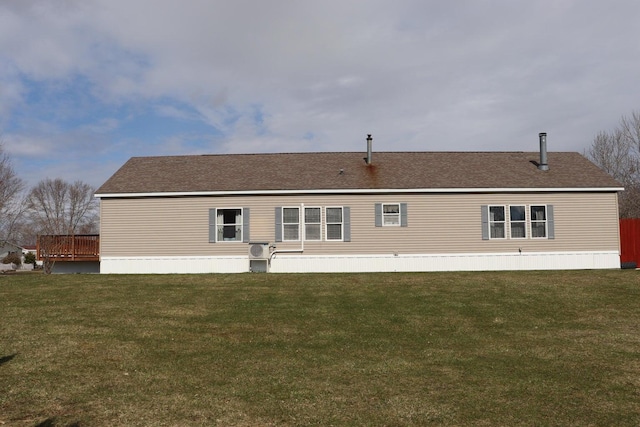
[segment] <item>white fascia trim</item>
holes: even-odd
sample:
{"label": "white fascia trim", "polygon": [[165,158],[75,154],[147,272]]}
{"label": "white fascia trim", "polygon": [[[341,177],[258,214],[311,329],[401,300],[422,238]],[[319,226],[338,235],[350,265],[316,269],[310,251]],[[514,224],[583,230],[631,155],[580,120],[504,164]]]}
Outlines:
{"label": "white fascia trim", "polygon": [[532,193],[549,192],[553,193],[566,192],[613,192],[624,191],[622,187],[569,188],[449,188],[435,189],[431,188],[399,189],[329,189],[307,190],[261,190],[239,191],[209,191],[187,192],[163,192],[141,193],[98,193],[93,196],[97,198],[131,198],[154,197],[170,197],[203,196],[274,195],[327,194],[381,194],[396,193],[400,194],[411,193]]}

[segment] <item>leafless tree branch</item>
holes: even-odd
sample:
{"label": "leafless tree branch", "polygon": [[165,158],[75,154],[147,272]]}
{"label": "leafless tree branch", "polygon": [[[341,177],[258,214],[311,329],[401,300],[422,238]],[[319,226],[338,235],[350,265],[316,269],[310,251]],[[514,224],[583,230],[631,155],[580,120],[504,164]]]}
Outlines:
{"label": "leafless tree branch", "polygon": [[71,184],[59,179],[46,179],[39,182],[28,194],[26,203],[30,220],[40,234],[72,234],[87,233],[93,231],[97,228],[97,202],[93,195],[95,189],[79,180]]}
{"label": "leafless tree branch", "polygon": [[16,173],[12,165],[11,160],[0,143],[0,239],[4,241],[12,238],[13,231],[22,211],[21,195],[24,188],[24,182]]}
{"label": "leafless tree branch", "polygon": [[640,112],[634,112],[629,116],[622,116],[619,127],[609,132],[599,132],[595,137],[591,145],[584,155],[624,185],[625,189],[619,196],[619,213],[621,218],[634,217],[640,218]]}

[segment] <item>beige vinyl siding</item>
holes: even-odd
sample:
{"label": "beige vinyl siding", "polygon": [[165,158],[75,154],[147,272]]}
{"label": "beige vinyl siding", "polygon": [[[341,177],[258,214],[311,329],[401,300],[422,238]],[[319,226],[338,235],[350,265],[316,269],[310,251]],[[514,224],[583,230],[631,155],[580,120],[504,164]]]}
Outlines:
{"label": "beige vinyl siding", "polygon": [[[309,255],[330,254],[403,254],[488,253],[521,251],[534,252],[619,250],[617,207],[617,195],[613,193],[575,193],[452,194],[386,194],[283,196],[105,198],[101,199],[101,256],[188,256],[243,255],[247,253],[247,244],[240,242],[208,243],[209,208],[250,208],[250,241],[275,243],[275,206],[350,206],[351,226],[351,242],[325,242],[325,212],[323,208],[322,241],[304,241],[304,253]],[[495,205],[554,205],[555,227],[555,239],[529,239],[482,240],[480,206]],[[408,203],[408,227],[375,227],[375,203]],[[302,242],[277,242],[277,249],[301,249]]]}

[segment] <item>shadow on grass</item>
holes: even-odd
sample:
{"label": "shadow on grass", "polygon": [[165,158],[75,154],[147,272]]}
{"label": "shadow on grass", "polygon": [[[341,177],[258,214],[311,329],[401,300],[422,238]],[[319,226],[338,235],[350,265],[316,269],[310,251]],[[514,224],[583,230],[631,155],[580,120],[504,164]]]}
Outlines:
{"label": "shadow on grass", "polygon": [[17,354],[18,353],[14,353],[14,354],[6,356],[0,357],[0,365],[4,365],[3,364],[8,362],[12,360]]}
{"label": "shadow on grass", "polygon": [[[56,421],[55,417],[53,417],[45,420],[35,425],[34,427],[56,427]],[[75,422],[73,423],[67,424],[67,426],[65,427],[81,427],[80,423],[79,422]]]}

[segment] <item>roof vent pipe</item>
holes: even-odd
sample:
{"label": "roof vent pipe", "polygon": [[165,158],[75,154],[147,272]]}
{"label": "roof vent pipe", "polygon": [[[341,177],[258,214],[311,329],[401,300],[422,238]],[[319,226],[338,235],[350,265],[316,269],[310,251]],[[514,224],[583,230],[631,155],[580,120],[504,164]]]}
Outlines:
{"label": "roof vent pipe", "polygon": [[366,161],[367,165],[370,165],[372,162],[372,138],[371,134],[368,134],[367,137],[367,154]]}
{"label": "roof vent pipe", "polygon": [[540,161],[538,167],[539,170],[547,171],[549,168],[547,161],[547,142],[546,140],[547,134],[543,132],[544,133],[539,133],[540,149]]}

